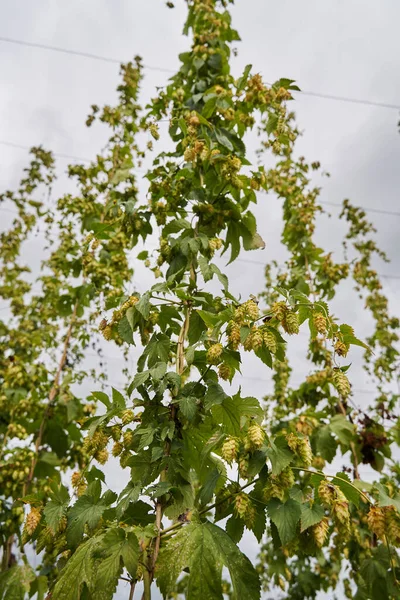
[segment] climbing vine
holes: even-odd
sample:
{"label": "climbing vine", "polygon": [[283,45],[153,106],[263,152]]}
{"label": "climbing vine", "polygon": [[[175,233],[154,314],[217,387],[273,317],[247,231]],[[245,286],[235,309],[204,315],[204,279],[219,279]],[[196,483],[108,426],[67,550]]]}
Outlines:
{"label": "climbing vine", "polygon": [[[372,237],[374,231],[364,213],[346,201],[341,216],[349,225],[343,262],[333,261],[331,248],[319,248],[315,241],[316,217],[323,212],[310,176],[321,167],[295,155],[298,132],[291,108],[294,82],[286,78],[268,86],[249,64],[238,79],[230,71],[231,46],[241,38],[231,24],[227,0],[189,0],[184,33],[193,37],[190,50],[180,55],[181,67],[144,107],[139,105],[142,60],[122,66],[117,106],[93,107],[86,125],[101,122],[112,130],[107,146],[91,164],[68,167],[77,191],[53,201],[54,163],[51,155],[38,147],[18,191],[2,194],[0,200],[13,203],[18,212],[11,229],[1,236],[1,297],[8,302],[10,317],[0,322],[1,425],[1,546],[0,598],[46,597],[53,600],[108,599],[121,594],[150,600],[157,587],[165,598],[254,600],[265,591],[288,598],[315,598],[320,590],[344,589],[347,598],[398,598],[400,499],[396,491],[400,472],[395,457],[398,435],[397,395],[391,391],[398,372],[397,319],[392,318],[372,259],[384,257]],[[265,291],[244,289],[240,298],[232,294],[220,257],[232,263],[243,253],[265,248],[251,209],[264,194],[283,200],[282,242],[291,256],[284,266],[267,265]],[[85,351],[101,335],[105,343],[141,349],[126,390],[98,388],[83,399],[80,385],[88,376],[101,381],[100,365],[91,372],[84,369]],[[330,304],[343,280],[351,280],[374,319],[375,331],[366,339],[332,313]],[[354,401],[350,364],[355,345],[364,348],[367,373],[376,380],[377,401],[364,412]],[[244,396],[239,383],[244,352],[250,352],[274,381],[274,392],[264,399]],[[22,260],[24,244],[39,226],[45,226],[46,254],[38,280],[32,284]],[[305,332],[308,336],[309,374],[301,385],[291,386],[290,340]],[[139,294],[128,257],[133,253],[153,275],[155,284]],[[255,566],[239,546],[246,529],[255,537],[261,549]],[[246,135],[258,128],[261,144],[257,165],[251,164],[245,147]],[[110,471],[117,463],[125,484],[120,494],[110,489]],[[146,195],[137,189],[138,171],[148,164]],[[379,478],[373,485],[362,479],[367,464]],[[170,150],[158,149],[167,128]],[[264,152],[272,156],[274,165],[267,169],[263,164]],[[37,552],[37,569],[30,557]]]}

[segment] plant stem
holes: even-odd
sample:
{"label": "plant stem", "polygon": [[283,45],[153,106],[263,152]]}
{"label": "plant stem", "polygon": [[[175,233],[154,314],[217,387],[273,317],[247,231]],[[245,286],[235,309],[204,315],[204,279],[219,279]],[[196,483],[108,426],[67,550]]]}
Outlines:
{"label": "plant stem", "polygon": [[135,580],[130,582],[130,587],[129,600],[133,600],[134,593],[136,584]]}
{"label": "plant stem", "polygon": [[151,586],[150,573],[146,568],[144,571],[143,579],[144,585],[144,589],[143,593],[142,600],[151,600]]}
{"label": "plant stem", "polygon": [[29,473],[23,489],[23,496],[26,494],[32,482],[35,468],[38,461],[40,447],[42,442],[44,432],[48,417],[49,417],[50,409],[53,404],[59,390],[61,374],[65,366],[70,341],[74,324],[76,319],[79,301],[76,301],[64,342],[62,354],[52,386],[49,393],[49,402],[44,413],[40,426],[38,435],[36,439],[35,446],[34,456],[32,459]]}

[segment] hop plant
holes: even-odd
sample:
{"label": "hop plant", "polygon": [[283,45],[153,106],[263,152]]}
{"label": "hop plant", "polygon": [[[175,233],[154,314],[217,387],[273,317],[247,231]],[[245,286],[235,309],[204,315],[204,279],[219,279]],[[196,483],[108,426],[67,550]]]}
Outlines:
{"label": "hop plant", "polygon": [[348,351],[348,347],[345,343],[340,340],[337,340],[334,346],[335,351],[338,356],[342,356],[344,357],[346,356]]}
{"label": "hop plant", "polygon": [[253,423],[255,424],[250,425],[247,432],[247,436],[250,442],[250,444],[253,449],[257,449],[261,447],[264,441],[265,436],[264,432],[262,428],[259,424]]}
{"label": "hop plant", "polygon": [[239,442],[236,438],[229,436],[224,442],[222,446],[221,453],[224,460],[231,464],[237,457],[239,449]]}
{"label": "hop plant", "polygon": [[248,471],[249,461],[247,456],[241,456],[239,460],[238,466],[239,470],[239,474],[241,478],[247,478],[248,474]]}
{"label": "hop plant", "polygon": [[332,508],[334,517],[336,522],[344,527],[345,530],[348,531],[350,527],[350,519],[348,501],[336,500],[333,504]]}
{"label": "hop plant", "polygon": [[104,449],[97,451],[95,455],[94,455],[96,460],[101,464],[103,465],[104,464],[108,461],[109,455],[108,451],[107,449]]}
{"label": "hop plant", "polygon": [[71,477],[71,484],[73,488],[77,488],[79,485],[82,479],[82,474],[79,472],[74,472]]}
{"label": "hop plant", "polygon": [[240,344],[241,339],[240,330],[240,325],[234,321],[230,321],[230,322],[228,326],[228,339],[229,343],[232,348],[232,349],[237,350]]}
{"label": "hop plant", "polygon": [[125,448],[127,448],[132,444],[133,438],[133,432],[131,431],[125,431],[123,435],[123,444]]}
{"label": "hop plant", "polygon": [[277,342],[275,337],[271,331],[265,330],[263,333],[263,340],[265,344],[265,345],[272,354],[275,354],[277,350]]}
{"label": "hop plant", "polygon": [[249,336],[251,345],[251,348],[255,351],[257,351],[262,347],[264,339],[263,338],[263,334],[259,327],[253,327]]}
{"label": "hop plant", "polygon": [[299,332],[299,322],[297,313],[290,311],[291,312],[287,312],[282,322],[283,327],[285,330],[289,335],[298,334]]}
{"label": "hop plant", "polygon": [[251,502],[247,494],[243,493],[238,493],[235,497],[234,508],[235,512],[240,518],[244,519],[251,503]]}
{"label": "hop plant", "polygon": [[327,330],[327,321],[325,317],[322,313],[316,313],[313,318],[315,327],[320,334],[326,334]]}
{"label": "hop plant", "polygon": [[350,395],[351,389],[349,381],[346,375],[340,370],[335,370],[333,376],[333,381],[335,386],[339,393],[343,398],[347,398]]}
{"label": "hop plant", "polygon": [[307,438],[303,438],[299,440],[297,448],[297,453],[299,458],[303,465],[310,466],[312,462],[312,451],[309,440]]}
{"label": "hop plant", "polygon": [[321,500],[324,504],[330,507],[336,499],[336,490],[334,485],[329,483],[327,480],[322,480],[318,488],[318,493]]}
{"label": "hop plant", "polygon": [[247,301],[246,301],[243,306],[245,311],[246,316],[248,317],[250,321],[256,321],[259,317],[259,309],[258,305],[256,301],[252,299],[251,299]]}
{"label": "hop plant", "polygon": [[134,413],[131,409],[127,409],[123,411],[121,419],[123,425],[127,425],[128,424],[134,420]]}
{"label": "hop plant", "polygon": [[230,379],[232,374],[231,367],[225,363],[223,363],[219,365],[218,372],[220,377],[224,380],[228,380]]}
{"label": "hop plant", "polygon": [[296,455],[305,466],[311,465],[312,461],[312,450],[308,438],[300,437],[293,433],[290,433],[286,438],[289,447]]}
{"label": "hop plant", "polygon": [[121,426],[119,425],[113,425],[111,429],[111,435],[113,440],[118,442],[121,436]]}
{"label": "hop plant", "polygon": [[223,351],[223,347],[221,343],[218,343],[214,344],[209,348],[207,352],[206,359],[209,364],[218,364]]}
{"label": "hop plant", "polygon": [[26,533],[30,536],[33,534],[37,527],[41,519],[41,512],[38,508],[34,507],[32,507],[26,518],[25,524],[24,528]]}
{"label": "hop plant", "polygon": [[329,527],[329,523],[327,518],[324,518],[318,523],[312,527],[312,532],[316,546],[320,548],[322,547],[326,539]]}
{"label": "hop plant", "polygon": [[386,509],[386,520],[385,518],[387,537],[392,543],[397,546],[400,544],[400,521],[399,514],[393,506],[387,506]]}
{"label": "hop plant", "polygon": [[118,441],[116,441],[113,446],[112,449],[112,456],[116,457],[120,455],[123,451],[124,447],[122,443]]}
{"label": "hop plant", "polygon": [[288,311],[288,309],[285,302],[281,301],[274,303],[271,308],[273,316],[279,321],[282,322],[285,318],[286,314]]}

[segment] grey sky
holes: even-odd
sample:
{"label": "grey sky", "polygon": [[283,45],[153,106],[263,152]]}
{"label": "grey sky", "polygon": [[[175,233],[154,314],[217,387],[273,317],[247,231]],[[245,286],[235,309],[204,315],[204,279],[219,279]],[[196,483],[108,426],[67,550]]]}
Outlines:
{"label": "grey sky", "polygon": [[[270,82],[282,76],[295,79],[303,90],[400,104],[400,39],[398,33],[400,6],[396,0],[279,0],[238,0],[232,11],[234,24],[242,35],[242,43],[238,43],[239,55],[234,64],[237,73],[249,62]],[[41,143],[53,151],[90,158],[104,145],[107,132],[100,128],[87,129],[84,124],[90,105],[113,102],[118,81],[118,65],[0,42],[0,140],[28,146]],[[180,35],[186,7],[183,0],[176,0],[176,9],[170,11],[162,0],[34,0],[0,0],[0,35],[126,60],[137,54],[142,55],[144,64],[173,69],[178,65],[177,55],[188,48],[188,40]],[[400,186],[398,116],[396,111],[322,99],[298,94],[293,105],[300,127],[305,131],[298,150],[310,160],[319,160],[332,177],[323,181],[322,200],[339,203],[348,196],[357,205],[400,211],[398,196]],[[279,245],[280,225],[280,201],[260,194],[257,212],[260,232],[267,243],[266,251],[246,254],[242,260],[260,261],[281,260],[285,256]],[[400,218],[370,213],[379,230],[378,241],[394,262],[389,265],[378,265],[379,272],[400,275],[399,243],[398,238]],[[369,318],[347,286],[343,286],[342,293],[333,303],[336,315],[343,321],[353,323],[360,337],[365,337],[370,326]],[[244,297],[262,290],[263,265],[239,262],[228,269],[233,290]],[[15,185],[27,158],[25,151],[0,145],[0,190]],[[270,388],[268,368],[246,356],[243,372],[247,377],[241,381],[244,392],[261,398]],[[344,227],[325,217],[320,219],[318,239],[326,249],[336,250]],[[143,87],[143,99],[154,95],[154,87],[165,84],[168,74],[146,69]],[[354,365],[350,374],[356,388],[373,389],[359,369],[361,352],[356,349],[350,354]],[[291,345],[293,358],[299,372],[293,379],[297,383],[309,368],[300,354],[307,338],[300,339]],[[117,351],[108,343],[104,352],[115,359],[108,360],[108,371],[113,382],[122,381]],[[398,295],[400,279],[384,280],[393,311],[399,313]],[[72,186],[63,174],[67,161],[60,159],[58,163],[60,176],[55,192],[61,193]],[[135,285],[140,292],[152,281],[140,266],[135,271]],[[29,245],[32,266],[40,262],[40,240],[33,240]],[[13,215],[2,211],[0,227],[10,224]],[[257,552],[249,535],[245,548],[253,558]],[[368,402],[369,394],[359,394],[354,400],[363,406]],[[125,483],[115,474],[115,486],[120,489]],[[331,208],[333,217],[339,212]]]}

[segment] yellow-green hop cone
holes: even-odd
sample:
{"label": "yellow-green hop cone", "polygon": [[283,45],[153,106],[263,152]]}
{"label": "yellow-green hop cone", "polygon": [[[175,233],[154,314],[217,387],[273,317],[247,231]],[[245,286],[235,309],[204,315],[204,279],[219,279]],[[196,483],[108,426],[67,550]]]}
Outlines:
{"label": "yellow-green hop cone", "polygon": [[244,304],[245,312],[248,317],[251,321],[256,321],[259,317],[260,312],[258,306],[258,305],[253,299],[246,301]]}
{"label": "yellow-green hop cone", "polygon": [[260,425],[255,423],[250,425],[248,429],[247,436],[249,439],[253,448],[253,449],[259,449],[263,444],[265,437],[264,431]]}
{"label": "yellow-green hop cone", "polygon": [[123,411],[121,419],[123,425],[127,425],[128,424],[134,420],[134,413],[131,409],[127,409]]}
{"label": "yellow-green hop cone", "polygon": [[239,447],[239,443],[236,438],[229,436],[224,442],[222,446],[221,451],[222,458],[228,462],[228,463],[232,463],[237,458]]}
{"label": "yellow-green hop cone", "polygon": [[121,426],[119,425],[113,425],[111,429],[111,435],[113,440],[115,441],[119,441],[121,437]]}
{"label": "yellow-green hop cone", "polygon": [[219,364],[218,372],[221,379],[225,380],[225,381],[230,379],[232,374],[232,372],[230,366],[224,363],[223,362],[220,366]]}
{"label": "yellow-green hop cone", "polygon": [[386,509],[386,530],[388,539],[394,546],[399,546],[400,542],[400,521],[399,514],[393,506],[387,506]]}
{"label": "yellow-green hop cone", "polygon": [[338,500],[334,502],[332,509],[334,517],[337,522],[345,526],[346,529],[348,529],[350,525],[350,519],[348,503],[347,501],[340,501]]}
{"label": "yellow-green hop cone", "polygon": [[124,447],[122,443],[118,441],[116,441],[113,446],[112,449],[112,456],[116,457],[120,455],[123,451]]}
{"label": "yellow-green hop cone", "polygon": [[321,548],[323,545],[326,539],[329,527],[329,523],[327,518],[325,518],[317,524],[312,527],[312,533],[317,547]]}
{"label": "yellow-green hop cone", "polygon": [[385,535],[386,525],[386,517],[385,513],[384,508],[376,506],[371,506],[369,512],[367,516],[367,521],[369,529],[375,534],[378,538],[383,539]]}
{"label": "yellow-green hop cone", "polygon": [[223,351],[223,347],[221,343],[218,343],[214,344],[208,349],[206,357],[206,361],[210,364],[218,364]]}
{"label": "yellow-green hop cone", "polygon": [[279,321],[283,321],[285,317],[288,310],[288,309],[285,302],[279,301],[281,302],[276,302],[272,305],[271,309],[274,317]]}
{"label": "yellow-green hop cone", "polygon": [[30,536],[33,534],[37,527],[41,519],[41,512],[38,508],[34,507],[32,507],[26,518],[25,524],[24,528],[27,534]]}
{"label": "yellow-green hop cone", "polygon": [[269,351],[273,354],[275,354],[277,350],[277,342],[275,337],[271,331],[267,330],[263,332],[263,340],[265,345]]}
{"label": "yellow-green hop cone", "polygon": [[283,327],[285,330],[289,335],[298,334],[299,332],[299,322],[297,313],[293,312],[287,312],[282,322]]}
{"label": "yellow-green hop cone", "polygon": [[312,450],[308,439],[304,438],[299,440],[297,448],[297,453],[299,458],[304,466],[310,466],[312,462]]}
{"label": "yellow-green hop cone", "polygon": [[123,435],[123,444],[125,448],[127,448],[132,444],[133,438],[133,432],[131,431],[125,431]]}
{"label": "yellow-green hop cone", "polygon": [[243,519],[244,519],[245,516],[251,503],[249,498],[248,497],[245,493],[239,493],[235,496],[234,509],[236,515]]}
{"label": "yellow-green hop cone", "polygon": [[337,340],[334,346],[335,351],[338,356],[342,356],[344,357],[346,356],[348,351],[348,347],[346,344],[339,340]]}
{"label": "yellow-green hop cone", "polygon": [[262,332],[259,328],[255,327],[253,327],[251,332],[249,336],[252,349],[257,352],[262,346],[264,341]]}
{"label": "yellow-green hop cone", "polygon": [[340,370],[335,370],[333,376],[333,381],[335,386],[339,393],[343,398],[347,398],[350,395],[351,389],[349,381],[346,375]]}
{"label": "yellow-green hop cone", "polygon": [[330,506],[332,505],[336,498],[335,486],[331,484],[326,480],[322,480],[318,488],[318,494],[321,500],[325,505]]}
{"label": "yellow-green hop cone", "polygon": [[239,470],[239,474],[241,478],[247,478],[248,474],[248,470],[249,462],[247,457],[241,457],[238,464]]}
{"label": "yellow-green hop cone", "polygon": [[237,350],[239,346],[241,341],[240,326],[239,324],[233,321],[231,321],[228,326],[228,339],[229,343],[234,350]]}
{"label": "yellow-green hop cone", "polygon": [[101,464],[103,465],[108,461],[109,455],[108,451],[107,449],[104,449],[97,451],[94,456],[97,461]]}
{"label": "yellow-green hop cone", "polygon": [[325,334],[327,331],[327,322],[325,316],[321,313],[316,313],[313,318],[315,327],[320,334]]}

